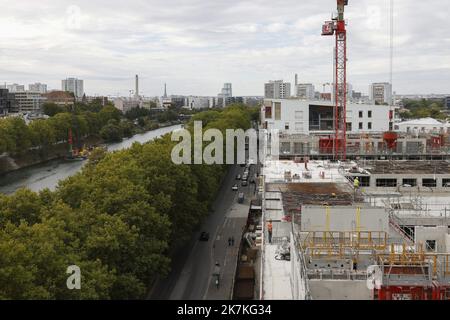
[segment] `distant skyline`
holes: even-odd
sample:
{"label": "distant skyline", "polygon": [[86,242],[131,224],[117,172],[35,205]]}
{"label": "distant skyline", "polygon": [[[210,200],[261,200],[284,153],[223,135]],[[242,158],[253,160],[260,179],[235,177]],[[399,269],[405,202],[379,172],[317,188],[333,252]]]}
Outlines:
{"label": "distant skyline", "polygon": [[[293,84],[295,72],[299,74],[299,82],[314,83],[317,91],[322,92],[322,83],[332,82],[333,38],[320,36],[322,23],[330,18],[336,7],[336,0],[309,1],[281,0],[277,1],[259,0],[248,1],[222,0],[207,1],[201,0],[130,0],[126,2],[114,0],[76,1],[25,0],[18,2],[4,2],[0,14],[0,82],[26,84],[39,82],[48,84],[49,89],[61,89],[61,80],[72,76],[85,81],[85,92],[89,95],[129,95],[129,90],[134,90],[134,76],[139,73],[141,94],[147,96],[162,96],[166,82],[168,94],[216,96],[226,82],[232,83],[234,96],[264,95],[264,82],[280,79]],[[430,0],[426,2],[395,0],[395,31],[394,90],[399,94],[450,94],[450,36],[446,28],[448,17],[448,0]],[[354,90],[367,94],[369,83],[389,81],[389,0],[350,0],[347,9],[349,48],[348,82],[352,83]]]}

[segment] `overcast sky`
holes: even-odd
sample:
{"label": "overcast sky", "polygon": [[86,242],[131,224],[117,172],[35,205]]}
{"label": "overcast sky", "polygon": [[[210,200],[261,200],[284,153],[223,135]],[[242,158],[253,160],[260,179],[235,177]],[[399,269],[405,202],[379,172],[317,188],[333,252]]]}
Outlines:
{"label": "overcast sky", "polygon": [[[248,0],[90,0],[76,1],[54,0],[0,0],[0,82],[28,84],[34,82],[46,82],[50,89],[60,89],[61,78],[77,77],[85,80],[86,94],[127,95],[134,86],[134,74],[139,73],[141,93],[148,96],[161,95],[166,81],[169,94],[217,95],[224,82],[232,82],[234,95],[263,95],[265,81],[279,79],[294,83],[294,74],[298,72],[300,82],[313,82],[319,92],[323,90],[323,83],[332,81],[332,63],[333,37],[321,37],[321,25],[336,9],[336,0]],[[450,93],[450,36],[448,30],[450,12],[448,0],[429,0],[425,1],[395,0],[395,33],[394,90],[398,93]],[[346,13],[349,24],[349,62],[348,78],[356,90],[368,92],[369,82],[389,81],[389,0],[351,0]]]}

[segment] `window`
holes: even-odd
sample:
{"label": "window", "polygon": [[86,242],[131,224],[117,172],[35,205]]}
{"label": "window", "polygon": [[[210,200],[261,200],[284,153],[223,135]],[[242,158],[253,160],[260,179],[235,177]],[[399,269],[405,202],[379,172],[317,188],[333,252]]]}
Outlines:
{"label": "window", "polygon": [[285,123],[285,130],[289,130],[289,123]]}
{"label": "window", "polygon": [[368,130],[372,130],[372,124],[370,121],[368,124]]}
{"label": "window", "polygon": [[281,120],[281,103],[275,103],[275,120]]}
{"label": "window", "polygon": [[359,118],[363,118],[363,111],[359,111]]}
{"label": "window", "polygon": [[265,110],[265,118],[267,119],[271,119],[272,117],[272,107],[266,107]]}
{"label": "window", "polygon": [[359,129],[362,130],[363,130],[363,124],[361,121],[359,124]]}
{"label": "window", "polygon": [[442,182],[442,187],[449,187],[450,189],[450,179],[443,179]]}
{"label": "window", "polygon": [[402,186],[408,185],[412,187],[416,187],[417,185],[417,179],[403,179],[402,182]]}
{"label": "window", "polygon": [[350,122],[351,123],[347,123],[346,126],[346,131],[351,132],[352,130],[352,123]]}
{"label": "window", "polygon": [[422,181],[422,185],[423,187],[427,187],[432,188],[437,186],[437,181],[434,179],[423,179]]}
{"label": "window", "polygon": [[281,145],[281,153],[284,154],[289,154],[291,151],[291,146],[290,142],[282,142]]}
{"label": "window", "polygon": [[295,119],[303,119],[303,111],[296,111],[295,114]]}
{"label": "window", "polygon": [[426,251],[429,252],[436,252],[436,240],[426,240]]}
{"label": "window", "polygon": [[376,186],[379,187],[397,187],[397,179],[377,179],[376,182]]}
{"label": "window", "polygon": [[368,118],[372,118],[372,111],[368,111]]}

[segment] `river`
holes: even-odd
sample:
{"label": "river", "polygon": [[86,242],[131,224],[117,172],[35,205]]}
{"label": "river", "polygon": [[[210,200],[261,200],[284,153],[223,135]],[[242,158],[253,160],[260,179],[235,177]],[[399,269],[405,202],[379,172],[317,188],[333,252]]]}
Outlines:
{"label": "river", "polygon": [[[0,177],[0,193],[11,194],[21,188],[26,187],[34,191],[39,191],[46,188],[54,191],[59,181],[71,176],[80,171],[86,161],[67,162],[61,159],[45,162],[45,163],[22,169],[9,173]],[[182,127],[180,125],[176,125],[147,132],[143,134],[138,134],[128,139],[125,139],[121,142],[107,145],[108,151],[115,151],[129,148],[135,142],[144,143],[171,132]]]}

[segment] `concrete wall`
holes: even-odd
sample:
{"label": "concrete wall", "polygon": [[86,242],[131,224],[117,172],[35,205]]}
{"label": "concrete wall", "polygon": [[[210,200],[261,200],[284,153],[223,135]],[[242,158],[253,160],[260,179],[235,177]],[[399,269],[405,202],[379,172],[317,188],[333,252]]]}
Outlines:
{"label": "concrete wall", "polygon": [[449,252],[448,241],[448,226],[427,227],[419,226],[415,226],[415,244],[423,243],[425,251],[429,250],[425,246],[426,240],[432,240],[436,241],[436,252],[443,253]]}
{"label": "concrete wall", "polygon": [[311,293],[313,300],[373,300],[373,290],[368,289],[367,284],[365,280],[310,280],[309,283]]}
{"label": "concrete wall", "polygon": [[[403,185],[403,179],[417,179],[417,187],[413,187],[412,190],[416,191],[418,186],[422,191],[430,191],[430,187],[423,187],[423,179],[436,179],[436,188],[433,188],[433,190],[440,190],[448,192],[450,188],[446,187],[443,187],[443,179],[450,179],[450,174],[439,174],[439,171],[435,174],[391,174],[388,172],[385,174],[379,173],[371,175],[370,180],[370,188],[383,188],[384,190],[395,191]],[[377,179],[397,179],[397,187],[393,188],[381,187],[376,186]],[[407,191],[412,188],[408,188],[406,189],[402,189],[403,191]]]}
{"label": "concrete wall", "polygon": [[[350,206],[342,207],[334,206],[336,207],[329,207],[329,231],[354,231],[357,227],[357,206],[349,207]],[[387,213],[384,208],[362,207],[360,214],[360,231],[380,231],[389,232],[389,218]],[[302,209],[302,222],[301,227],[302,231],[323,231],[327,230],[326,222],[327,220],[326,207],[322,206],[304,206]]]}

